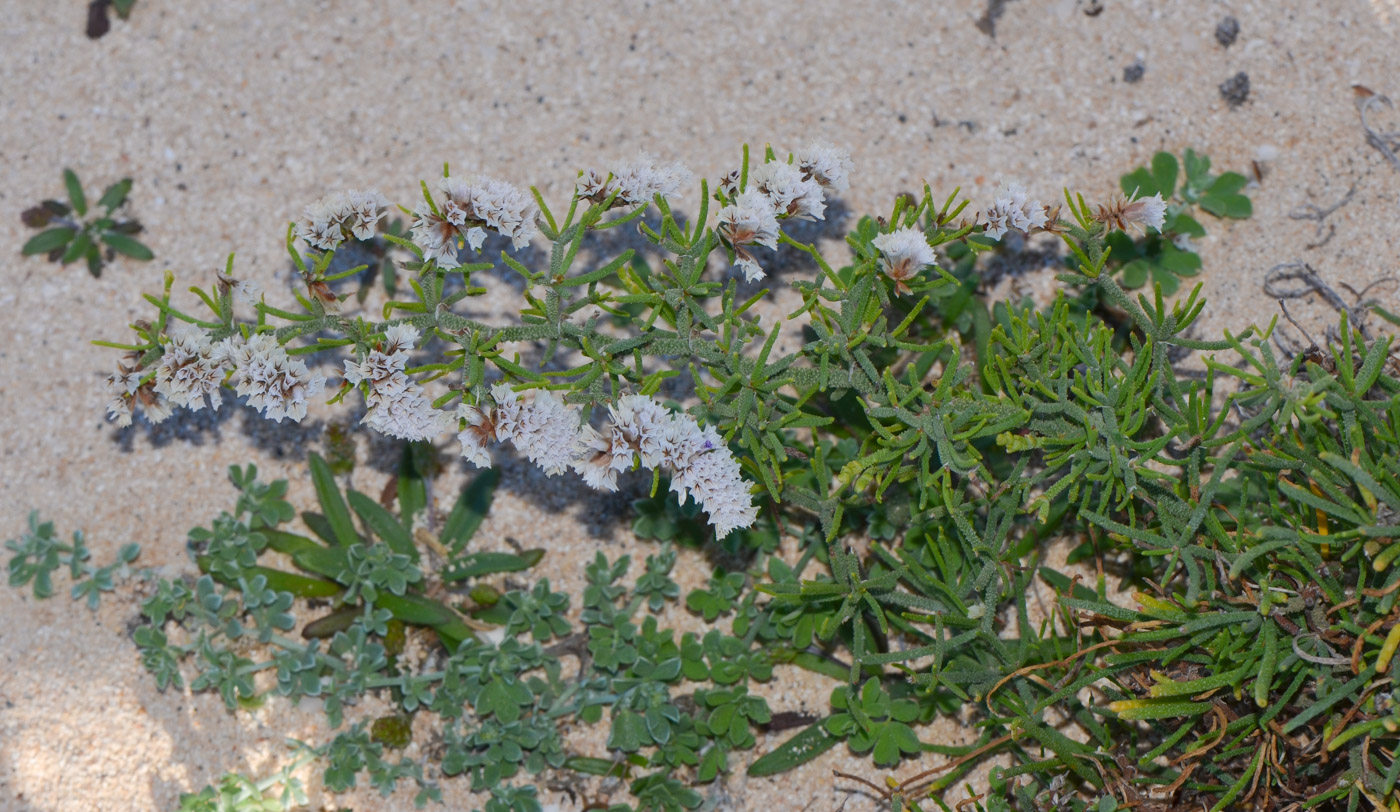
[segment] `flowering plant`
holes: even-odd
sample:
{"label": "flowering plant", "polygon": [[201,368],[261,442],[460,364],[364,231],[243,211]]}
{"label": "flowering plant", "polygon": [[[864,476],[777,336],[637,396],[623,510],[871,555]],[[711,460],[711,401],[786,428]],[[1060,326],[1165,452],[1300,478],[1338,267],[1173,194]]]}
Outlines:
{"label": "flowering plant", "polygon": [[[443,175],[412,209],[411,239],[386,237],[407,252],[413,299],[387,301],[381,322],[348,313],[331,284],[362,269],[328,272],[344,242],[371,238],[389,203],[378,191],[351,191],[319,199],[288,232],[287,248],[306,290],[293,310],[275,307],[228,265],[212,290],[193,289],[212,315],[201,319],[172,307],[169,276],[154,321],[136,324],[137,341],[117,347],[128,353],[108,380],[111,414],[125,426],[138,408],[156,422],[174,408],[200,409],[225,385],[270,419],[299,421],[328,382],[300,356],[343,348],[350,351],[332,402],[358,390],[365,403],[364,425],[395,438],[423,441],[456,432],[465,459],[489,468],[492,446],[507,440],[549,476],[573,472],[594,488],[616,490],[618,474],[638,467],[669,476],[671,491],[702,506],[719,537],[753,525],[760,511],[753,494],[815,513],[833,533],[846,500],[874,474],[882,490],[896,479],[930,477],[943,433],[925,426],[929,393],[919,380],[957,357],[928,305],[957,282],[937,265],[936,249],[955,242],[982,251],[1010,230],[1052,232],[1087,243],[1086,272],[1099,273],[1108,227],[1161,228],[1164,212],[1161,196],[1113,202],[1093,214],[1070,203],[1078,222],[1066,221],[1014,184],[1004,187],[980,217],[963,217],[967,201],[901,198],[878,228],[851,239],[855,263],[837,272],[816,248],[783,230],[793,221],[824,219],[828,196],[846,189],[852,164],[846,151],[818,142],[796,153],[744,159],[713,186],[702,180],[698,212],[687,221],[670,202],[691,178],[682,165],[659,165],[646,154],[610,168],[583,171],[561,220],[533,187],[528,194],[500,180]],[[500,263],[526,281],[525,304],[516,323],[495,325],[457,314],[453,306],[480,291],[469,280],[495,263],[463,261],[463,249],[480,254],[490,234],[506,238],[517,252],[541,235],[550,242],[548,267],[533,270],[503,250]],[[721,252],[749,283],[766,278],[759,249],[776,250],[781,243],[807,255],[815,265],[812,279],[792,281],[803,303],[786,321],[804,320],[805,342],[778,358],[772,353],[784,324],[758,314],[766,289],[741,299],[738,277],[715,278],[711,260]],[[824,454],[810,438],[833,426],[829,407],[853,392],[866,421],[889,424],[845,464],[835,482],[811,480],[809,460]],[[631,224],[669,257],[651,273],[630,249],[581,272],[575,267],[588,236]],[[657,397],[680,376],[699,401],[684,410]],[[409,367],[414,350],[439,341],[446,361]],[[507,350],[526,341],[545,345],[535,364],[526,364]],[[914,360],[897,379],[886,363],[901,355]],[[235,317],[235,300],[251,309],[251,321]],[[445,392],[428,391],[433,381],[449,381]],[[653,206],[660,222],[644,217]]]}
{"label": "flowering plant", "polygon": [[[664,552],[628,590],[625,559],[587,566],[580,637],[541,647],[567,630],[567,598],[546,583],[428,616],[392,607],[428,576],[411,566],[425,487],[400,487],[398,520],[356,496],[350,505],[385,544],[365,544],[318,461],[312,467],[326,514],[306,521],[325,542],[274,537],[358,614],[324,658],[283,644],[288,695],[398,688],[404,714],[426,706],[464,725],[447,738],[442,774],[468,773],[499,809],[533,809],[534,789],[504,784],[522,766],[628,779],[639,809],[697,808],[703,798],[676,777],[709,784],[781,717],[746,691],[785,662],[838,680],[828,718],[785,719],[804,728],[748,764],[752,777],[792,771],[841,743],[891,769],[927,750],[950,760],[883,785],[843,773],[895,808],[916,808],[994,757],[984,808],[1143,808],[1394,804],[1400,775],[1393,680],[1400,679],[1400,544],[1400,366],[1368,318],[1400,319],[1368,302],[1345,308],[1326,345],[1294,354],[1266,325],[1206,339],[1188,337],[1204,306],[1198,288],[1172,302],[1158,278],[1149,295],[1128,295],[1112,264],[1125,238],[1136,251],[1182,222],[1166,161],[1154,161],[1155,193],[1130,192],[1095,205],[1070,192],[1052,209],[1009,184],[976,216],[957,197],[899,197],[886,217],[861,219],[847,238],[853,261],[837,270],[791,224],[822,217],[851,167],[841,151],[821,145],[782,158],[770,150],[702,189],[693,219],[671,205],[685,173],[644,159],[582,175],[561,219],[542,198],[490,180],[425,184],[404,249],[413,298],[386,302],[380,321],[346,315],[331,263],[344,242],[371,234],[385,207],[377,193],[351,193],[318,202],[287,238],[300,283],[295,311],[273,307],[227,270],[202,298],[214,317],[200,320],[172,307],[169,282],[110,383],[118,419],[201,405],[225,384],[273,419],[300,420],[327,379],[298,360],[307,353],[349,351],[332,401],[358,390],[372,429],[421,441],[456,432],[464,457],[483,467],[505,440],[551,476],[572,472],[597,488],[615,488],[624,470],[651,469],[654,492],[637,534],[694,539],[694,499],[715,531],[751,542],[743,573],[719,570],[683,604],[708,622],[733,615],[728,628],[675,636],[638,613],[680,597]],[[147,607],[154,625],[166,623],[165,603],[208,605],[191,620],[220,628],[245,615],[276,644],[284,593],[246,577],[261,548],[250,522],[238,545],[214,529],[198,536],[207,600],[171,590]],[[975,259],[1014,231],[1055,234],[1070,251],[1053,303],[986,302]],[[462,263],[496,234],[520,251],[538,232],[551,243],[548,263],[532,271],[527,253],[500,258],[528,287],[518,321],[493,326],[454,311],[490,263]],[[432,796],[432,777],[357,725],[329,745],[328,787],[346,787],[363,768],[381,788],[410,777]],[[429,626],[457,643],[441,670],[381,678],[391,620]],[[750,284],[768,276],[777,250],[812,259],[811,273],[790,282],[801,304],[780,323]],[[1199,160],[1187,168],[1186,202],[1243,216],[1239,176],[1210,179]],[[589,237],[631,223],[666,257],[654,272],[628,251],[593,263]],[[565,754],[551,714],[597,723],[609,707],[608,757]],[[201,689],[221,689],[232,706],[255,668],[207,647]],[[918,725],[965,707],[980,734],[961,747],[919,739]],[[766,506],[781,532],[783,516],[816,517],[790,533],[801,553],[787,561],[752,529]],[[64,552],[48,535],[15,543],[21,584]],[[193,650],[145,632],[146,661],[172,676]],[[1041,544],[1052,536],[1073,540],[1070,566],[1093,558],[1098,577],[1046,567]],[[562,683],[555,655],[587,651],[589,667]],[[436,345],[443,360],[409,366],[419,346]],[[454,629],[463,608],[495,630]],[[782,325],[796,323],[803,341],[778,350]],[[1109,593],[1108,574],[1120,575],[1135,607]],[[531,341],[544,349],[526,362],[510,346]],[[252,321],[234,318],[235,298],[251,300]],[[684,709],[673,689],[701,681]],[[676,499],[655,503],[663,472]],[[1199,350],[1204,372],[1177,368]],[[292,513],[263,505],[267,525]],[[719,279],[718,257],[739,272]],[[478,573],[486,560],[448,567]]]}

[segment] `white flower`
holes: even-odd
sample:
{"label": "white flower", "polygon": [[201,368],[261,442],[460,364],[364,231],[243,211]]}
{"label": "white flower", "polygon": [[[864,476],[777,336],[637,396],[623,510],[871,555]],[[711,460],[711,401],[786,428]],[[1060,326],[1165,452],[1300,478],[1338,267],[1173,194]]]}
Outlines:
{"label": "white flower", "polygon": [[396,385],[382,389],[373,389],[364,397],[369,410],[363,420],[363,424],[383,434],[404,440],[422,440],[431,439],[450,430],[455,420],[452,413],[433,408],[421,385],[411,381],[402,373],[398,373]]}
{"label": "white flower", "polygon": [[742,169],[736,168],[720,178],[717,187],[728,198],[734,198],[740,193],[740,183],[742,175]]}
{"label": "white flower", "polygon": [[494,424],[491,412],[472,405],[461,404],[457,412],[458,418],[466,422],[466,426],[458,432],[458,438],[461,448],[461,455],[478,468],[492,468],[491,458],[488,450],[488,444],[497,440]]}
{"label": "white flower", "polygon": [[1133,199],[1121,194],[1115,194],[1108,204],[1099,206],[1095,215],[1095,219],[1105,224],[1109,230],[1117,229],[1127,231],[1133,228],[1143,232],[1150,228],[1160,231],[1164,224],[1167,205],[1159,193],[1149,197]]}
{"label": "white flower", "polygon": [[256,310],[257,305],[262,301],[263,293],[261,286],[254,282],[246,280],[234,280],[232,284],[232,292],[235,298],[252,308]]}
{"label": "white flower", "polygon": [[524,410],[511,438],[514,445],[549,476],[560,474],[571,467],[576,456],[576,445],[580,424],[580,411],[566,405],[548,390],[536,390],[533,399]]}
{"label": "white flower", "polygon": [[[611,168],[612,180],[601,190],[584,197],[598,196],[604,198],[616,192],[618,200],[628,204],[637,205],[650,203],[657,194],[666,197],[675,196],[683,186],[690,182],[692,175],[682,163],[658,164],[655,157],[640,151],[634,158],[617,164]],[[589,188],[593,188],[602,173],[591,169],[587,175]]]}
{"label": "white flower", "polygon": [[799,167],[780,161],[772,161],[753,168],[748,179],[748,189],[763,193],[778,216],[789,216],[807,220],[824,219],[825,200],[822,186],[814,179],[805,177]]}
{"label": "white flower", "polygon": [[591,168],[579,175],[576,181],[576,196],[581,199],[595,198],[600,200],[606,197],[607,181],[607,173]]}
{"label": "white flower", "polygon": [[815,141],[806,148],[797,152],[795,156],[796,162],[806,177],[814,180],[831,191],[840,192],[847,190],[849,185],[848,177],[854,166],[848,151],[824,141]]}
{"label": "white flower", "polygon": [[1000,190],[992,205],[985,214],[986,224],[986,235],[999,240],[1010,227],[1027,233],[1046,224],[1047,218],[1043,205],[1038,201],[1029,199],[1024,188],[1018,184],[1008,183]]}
{"label": "white flower", "polygon": [[764,273],[745,246],[760,245],[776,250],[779,230],[773,208],[766,196],[757,191],[748,191],[738,196],[734,203],[723,208],[718,214],[717,232],[735,250],[736,262],[744,273],[747,281],[751,282],[764,277]]}
{"label": "white flower", "polygon": [[370,351],[363,362],[345,361],[345,379],[353,385],[365,384],[367,390],[364,398],[368,410],[362,421],[364,425],[389,436],[410,440],[432,439],[454,427],[454,414],[433,408],[421,385],[409,378],[405,372],[410,353],[421,333],[408,323],[397,323],[385,329],[386,338],[379,347]]}
{"label": "white flower", "polygon": [[212,344],[207,334],[200,330],[191,329],[171,335],[156,368],[154,391],[163,396],[174,406],[184,406],[195,412],[208,405],[209,396],[216,393],[224,377],[224,354]]}
{"label": "white flower", "polygon": [[233,377],[238,395],[247,397],[248,406],[262,410],[269,419],[279,422],[285,417],[299,423],[307,414],[307,399],[323,391],[325,379],[320,373],[310,371],[302,360],[291,358],[271,334],[256,334],[245,340],[238,338],[226,339],[216,350],[219,356],[236,367]]}
{"label": "white flower", "polygon": [[350,237],[361,240],[373,238],[378,221],[384,217],[389,201],[375,189],[365,190],[351,190],[326,196],[316,201],[305,209],[297,227],[297,235],[316,248],[331,250]]}
{"label": "white flower", "polygon": [[[495,440],[508,440],[549,476],[560,474],[572,466],[580,454],[579,441],[581,415],[578,409],[568,406],[547,390],[535,390],[528,401],[522,401],[509,385],[502,383],[493,386],[491,392],[497,408],[481,415],[477,431],[483,442],[493,435]],[[463,444],[464,454],[475,447],[477,438],[469,438]],[[493,431],[488,432],[481,429],[489,424]]]}
{"label": "white flower", "polygon": [[888,234],[881,234],[872,240],[873,246],[881,252],[882,271],[895,282],[897,293],[907,294],[912,292],[907,282],[914,277],[924,268],[935,263],[937,257],[922,231],[912,226],[906,226]]}
{"label": "white flower", "polygon": [[138,390],[136,398],[141,401],[144,413],[149,421],[154,424],[160,423],[167,419],[173,414],[174,407],[165,396],[157,395],[147,395],[144,390]]}
{"label": "white flower", "polygon": [[573,463],[574,469],[590,487],[600,490],[616,491],[618,470],[614,464],[620,456],[615,431],[609,431],[605,434],[601,434],[590,426],[584,425],[579,435],[580,456]]}
{"label": "white flower", "polygon": [[757,516],[748,485],[743,479],[738,463],[713,428],[702,428],[688,414],[672,412],[650,397],[634,395],[621,398],[609,409],[613,421],[600,432],[585,427],[580,437],[580,455],[574,467],[592,487],[615,490],[617,472],[630,468],[635,458],[646,469],[661,468],[671,474],[671,490],[677,493],[683,503],[692,497],[706,510],[720,538],[735,529],[750,526]]}
{"label": "white flower", "polygon": [[652,468],[662,464],[671,442],[665,435],[673,419],[671,413],[663,406],[650,397],[641,395],[632,395],[619,398],[617,403],[609,409],[615,429],[621,440],[629,446],[626,458],[618,467],[623,471],[631,465],[633,451],[639,456],[644,467]]}
{"label": "white flower", "polygon": [[422,250],[424,261],[435,261],[440,268],[449,270],[459,267],[458,255],[459,249],[458,241],[460,234],[458,227],[439,213],[434,213],[425,200],[416,206],[414,212],[415,219],[410,229],[411,240]]}
{"label": "white flower", "polygon": [[711,426],[701,429],[689,415],[676,414],[672,424],[672,445],[666,464],[672,475],[671,489],[683,503],[692,496],[709,515],[710,524],[715,527],[717,537],[724,537],[734,530],[751,526],[757,516],[758,507],[754,506],[748,484],[743,480],[738,462]]}
{"label": "white flower", "polygon": [[424,258],[436,260],[439,266],[445,269],[457,268],[458,237],[464,238],[474,250],[479,250],[486,235],[484,228],[488,226],[511,240],[517,250],[527,245],[537,232],[536,219],[538,212],[534,199],[508,183],[483,177],[468,181],[454,176],[437,180],[436,187],[440,197],[436,214],[425,200],[415,210],[415,220],[410,230],[413,241],[424,251]]}
{"label": "white flower", "polygon": [[133,403],[142,375],[137,371],[129,371],[119,367],[116,371],[107,377],[104,386],[109,397],[107,412],[118,427],[123,428],[131,425],[133,417]]}

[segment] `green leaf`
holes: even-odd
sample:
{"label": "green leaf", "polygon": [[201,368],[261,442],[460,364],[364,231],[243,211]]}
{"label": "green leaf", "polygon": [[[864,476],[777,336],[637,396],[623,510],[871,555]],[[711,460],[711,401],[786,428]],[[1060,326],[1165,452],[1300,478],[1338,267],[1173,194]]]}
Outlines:
{"label": "green leaf", "polygon": [[61,263],[65,265],[69,264],[85,256],[92,246],[90,237],[86,231],[80,231],[70,243],[67,249],[61,259]]}
{"label": "green leaf", "polygon": [[94,244],[89,244],[85,259],[89,270],[92,276],[96,277],[100,277],[102,263],[101,252],[98,246]]}
{"label": "green leaf", "polygon": [[1152,268],[1145,259],[1136,259],[1123,267],[1122,271],[1123,277],[1123,286],[1130,289],[1135,289],[1143,286],[1149,277]]}
{"label": "green leaf", "polygon": [[62,227],[45,230],[25,243],[21,250],[22,255],[28,256],[50,252],[67,244],[73,239],[77,232],[72,228]]}
{"label": "green leaf", "polygon": [[331,528],[335,542],[342,546],[347,546],[359,542],[359,536],[355,529],[349,512],[338,488],[328,464],[319,454],[312,452],[309,459],[312,481],[325,517]]}
{"label": "green leaf", "polygon": [[1120,179],[1120,185],[1124,194],[1131,196],[1136,192],[1136,197],[1150,197],[1158,192],[1157,183],[1153,176],[1146,168],[1141,167],[1125,175]]}
{"label": "green leaf", "polygon": [[1218,195],[1211,193],[1202,197],[1199,202],[1201,207],[1207,211],[1217,216],[1238,219],[1244,219],[1252,216],[1252,204],[1248,197],[1241,194]]}
{"label": "green leaf", "polygon": [[142,243],[130,237],[115,231],[109,231],[102,234],[101,240],[117,252],[134,259],[145,261],[152,260],[154,256],[150,249]]}
{"label": "green leaf", "polygon": [[526,550],[520,555],[510,553],[492,552],[481,552],[469,554],[453,560],[442,572],[441,576],[444,581],[455,581],[488,574],[521,571],[533,567],[545,554],[544,549]]}
{"label": "green leaf", "polygon": [[423,474],[415,462],[416,453],[415,449],[420,448],[419,444],[411,443],[405,445],[398,472],[397,493],[399,505],[400,521],[406,529],[411,530],[415,516],[427,507],[426,485]]}
{"label": "green leaf", "polygon": [[1159,262],[1160,266],[1180,276],[1195,276],[1202,264],[1200,256],[1193,252],[1180,250],[1170,243],[1164,243]]}
{"label": "green leaf", "polygon": [[125,178],[107,187],[97,205],[103,207],[109,215],[124,202],[132,187],[132,179]]}
{"label": "green leaf", "polygon": [[1206,191],[1210,195],[1222,197],[1238,193],[1248,185],[1248,178],[1242,174],[1231,172],[1226,172],[1217,177],[1210,185]]}
{"label": "green leaf", "polygon": [[1176,158],[1171,153],[1159,152],[1152,158],[1152,174],[1158,191],[1164,199],[1170,199],[1175,192],[1179,166]]}
{"label": "green leaf", "polygon": [[352,489],[346,495],[349,505],[368,527],[397,553],[408,556],[416,564],[419,560],[419,553],[408,530],[387,510],[377,502],[364,494]]}
{"label": "green leaf", "polygon": [[70,169],[65,168],[63,175],[64,182],[72,207],[79,217],[86,216],[87,208],[86,199],[81,185],[75,173]]}
{"label": "green leaf", "polygon": [[1211,159],[1205,155],[1199,155],[1193,149],[1187,148],[1184,153],[1183,158],[1188,182],[1195,184],[1204,181],[1211,167]]}
{"label": "green leaf", "polygon": [[1207,232],[1197,220],[1186,214],[1178,214],[1165,224],[1165,230],[1187,235],[1193,238],[1204,238]]}
{"label": "green leaf", "polygon": [[643,717],[634,711],[622,710],[613,718],[611,731],[607,743],[608,749],[617,749],[626,752],[635,752],[649,739]]}
{"label": "green leaf", "polygon": [[478,529],[490,508],[494,492],[499,480],[499,472],[495,469],[487,469],[476,476],[460,495],[445,523],[441,538],[442,543],[455,553],[460,552]]}
{"label": "green leaf", "polygon": [[825,719],[814,723],[796,734],[780,745],[754,761],[747,770],[749,776],[766,777],[786,772],[814,759],[834,746],[840,740],[825,730]]}

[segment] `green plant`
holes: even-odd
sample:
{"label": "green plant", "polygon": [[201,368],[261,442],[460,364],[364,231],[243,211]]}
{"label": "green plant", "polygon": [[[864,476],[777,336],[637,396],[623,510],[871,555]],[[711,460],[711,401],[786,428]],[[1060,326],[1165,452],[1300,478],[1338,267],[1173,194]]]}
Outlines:
{"label": "green plant", "polygon": [[[235,320],[226,294],[202,296],[214,320],[195,319],[152,295],[158,314],[130,346],[138,387],[169,380],[175,321],[195,325],[211,347],[252,353],[299,380],[315,381],[290,355],[354,347],[338,397],[357,389],[368,401],[370,427],[423,440],[456,429],[467,459],[488,466],[491,444],[508,440],[535,465],[607,489],[632,468],[651,474],[635,527],[645,537],[707,544],[727,562],[685,600],[709,627],[678,635],[648,614],[671,593],[660,559],[629,585],[630,556],[594,555],[572,624],[563,598],[540,580],[504,595],[481,576],[529,570],[531,555],[468,551],[463,533],[484,513],[475,484],[460,497],[430,558],[412,531],[427,489],[401,478],[398,514],[360,494],[342,495],[319,457],[310,466],[323,512],[302,515],[315,540],[270,526],[284,516],[275,484],[195,541],[203,580],[159,584],[138,642],[156,679],[175,684],[184,666],[232,707],[259,700],[249,674],[276,668],[280,693],[321,697],[337,726],[354,698],[373,690],[394,697],[396,716],[431,711],[444,719],[443,772],[464,775],[502,804],[526,803],[502,782],[557,769],[626,781],[637,809],[690,809],[776,715],[749,690],[788,663],[834,680],[830,710],[748,765],[752,776],[776,776],[841,745],[892,772],[916,752],[943,756],[942,764],[906,775],[843,776],[897,809],[922,809],[993,758],[982,807],[1118,808],[1392,804],[1396,796],[1400,722],[1389,688],[1399,662],[1400,391],[1390,340],[1345,311],[1334,341],[1290,359],[1275,355],[1271,323],[1192,338],[1205,304],[1198,287],[1171,301],[1175,272],[1135,296],[1119,262],[1165,232],[1191,233],[1182,204],[1229,216],[1246,214],[1238,176],[1210,177],[1207,162],[1188,152],[1184,187],[1174,159],[1129,176],[1134,194],[1095,207],[1069,190],[1054,211],[1008,185],[974,222],[957,196],[901,196],[884,216],[861,218],[847,238],[853,259],[840,269],[781,230],[791,216],[819,214],[826,190],[812,155],[765,153],[703,191],[692,218],[673,212],[664,189],[627,200],[626,173],[583,175],[563,215],[501,183],[477,181],[505,203],[480,210],[454,177],[424,191],[403,268],[412,296],[386,304],[382,322],[340,312],[326,270],[341,239],[374,223],[330,218],[314,229],[320,251],[290,250],[308,289],[295,312],[258,303],[254,322]],[[489,230],[523,245],[536,215],[551,252],[547,269],[500,257],[530,288],[517,325],[496,328],[455,313],[480,265],[461,265],[459,240],[477,249]],[[987,302],[976,282],[977,258],[1011,230],[1054,233],[1071,256],[1051,301]],[[779,245],[815,266],[791,283],[801,304],[784,322],[758,318],[737,278],[706,279],[708,257],[723,251],[751,284],[763,273],[757,257]],[[410,777],[430,792],[429,773],[387,759],[370,733],[353,726],[333,760],[342,777],[366,771],[381,789]],[[627,253],[594,263],[583,245],[591,233],[633,223],[665,256],[654,270]],[[306,644],[284,637],[280,592],[337,601]],[[919,738],[922,724],[966,706],[976,740],[955,746]],[[608,725],[606,753],[570,753],[551,732],[565,722]],[[401,668],[403,633],[442,644],[432,671]],[[255,631],[276,653],[259,662],[222,644]],[[1044,544],[1056,537],[1074,542],[1069,573],[1045,565]],[[268,549],[288,553],[305,575],[249,565]],[[419,340],[443,343],[449,360],[408,367]],[[173,621],[192,625],[197,646],[172,645],[159,627]],[[423,594],[430,572],[467,593],[446,599]],[[686,410],[660,396],[679,377],[696,398]],[[247,389],[243,361],[212,374]],[[540,356],[506,355],[506,342],[542,344]],[[423,386],[447,375],[453,385],[432,398]],[[801,334],[789,352],[776,351],[783,330]],[[280,403],[277,415],[304,414],[304,404]],[[1203,375],[1177,367],[1196,352]]]}
{"label": "green plant", "polygon": [[100,276],[104,261],[110,262],[115,254],[143,261],[152,259],[153,255],[149,248],[133,237],[143,229],[138,221],[120,217],[118,213],[126,203],[132,186],[131,178],[123,179],[107,187],[95,205],[103,210],[88,220],[89,207],[86,196],[76,175],[72,170],[65,169],[63,178],[68,201],[48,200],[23,212],[22,221],[30,228],[45,229],[27,241],[20,251],[25,256],[47,254],[50,260],[66,265],[82,259],[93,276]]}
{"label": "green plant", "polygon": [[71,544],[64,544],[56,537],[53,523],[40,521],[37,511],[30,513],[28,531],[18,539],[6,541],[5,547],[13,553],[8,563],[9,586],[21,587],[32,583],[32,593],[37,598],[47,598],[53,594],[52,572],[66,566],[72,580],[71,595],[74,600],[85,598],[89,608],[95,610],[99,605],[101,593],[113,591],[116,581],[130,576],[129,564],[139,556],[139,545],[128,543],[119,549],[116,562],[100,568],[89,563],[91,554],[82,531],[74,531]]}
{"label": "green plant", "polygon": [[1168,295],[1176,293],[1181,277],[1195,277],[1201,267],[1201,260],[1191,240],[1205,238],[1207,232],[1193,213],[1198,208],[1218,218],[1244,219],[1252,216],[1252,203],[1243,192],[1249,180],[1244,176],[1233,172],[1210,175],[1211,159],[1187,148],[1180,163],[1172,153],[1159,152],[1153,157],[1150,167],[1140,167],[1122,177],[1120,184],[1124,194],[1144,196],[1159,195],[1172,202],[1167,208],[1166,219],[1160,228],[1136,240],[1121,230],[1110,234],[1105,241],[1113,253],[1112,262],[1127,289],[1141,288],[1150,281]]}

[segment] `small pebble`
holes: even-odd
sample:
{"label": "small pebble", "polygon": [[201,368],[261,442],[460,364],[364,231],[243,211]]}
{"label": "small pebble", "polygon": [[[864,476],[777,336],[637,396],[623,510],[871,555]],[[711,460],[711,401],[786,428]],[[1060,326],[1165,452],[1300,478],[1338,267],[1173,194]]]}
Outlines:
{"label": "small pebble", "polygon": [[1220,45],[1227,48],[1233,44],[1238,36],[1240,29],[1239,21],[1233,16],[1226,16],[1219,22],[1215,31],[1215,38]]}
{"label": "small pebble", "polygon": [[1242,71],[1219,85],[1219,91],[1222,96],[1232,108],[1240,107],[1247,99],[1250,91],[1250,82],[1247,73]]}
{"label": "small pebble", "polygon": [[1131,84],[1136,83],[1142,79],[1145,72],[1145,64],[1139,59],[1124,68],[1123,73],[1123,80],[1127,83]]}

